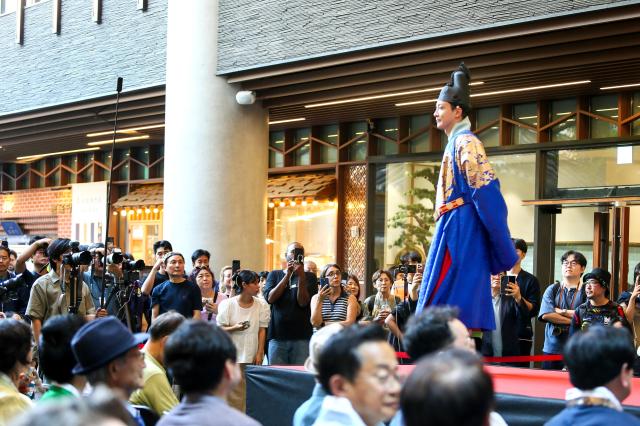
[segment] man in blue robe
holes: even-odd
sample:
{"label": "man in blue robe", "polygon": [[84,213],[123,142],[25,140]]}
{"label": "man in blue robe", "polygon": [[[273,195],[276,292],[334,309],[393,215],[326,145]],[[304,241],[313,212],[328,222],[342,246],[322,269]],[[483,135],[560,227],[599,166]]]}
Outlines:
{"label": "man in blue robe", "polygon": [[471,110],[469,88],[469,72],[463,63],[452,73],[451,80],[440,92],[434,115],[438,129],[442,130],[449,136],[443,157],[436,193],[435,211],[436,225],[425,268],[418,304],[417,313],[429,305],[452,305],[460,308],[460,320],[469,328],[491,330],[495,328],[490,289],[490,276],[510,269],[518,260],[507,224],[507,207],[501,194],[499,182],[487,158],[482,142],[470,131],[471,125],[468,115]]}

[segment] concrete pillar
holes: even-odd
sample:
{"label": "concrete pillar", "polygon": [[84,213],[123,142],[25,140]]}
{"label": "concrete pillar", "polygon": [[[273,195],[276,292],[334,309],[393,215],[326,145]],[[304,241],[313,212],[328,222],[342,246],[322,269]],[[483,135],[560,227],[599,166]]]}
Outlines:
{"label": "concrete pillar", "polygon": [[189,257],[196,248],[208,249],[212,255],[212,266],[217,280],[221,266],[231,264],[231,259],[240,259],[242,268],[262,270],[265,264],[266,210],[266,188],[268,157],[268,135],[267,112],[258,104],[247,106],[238,105],[234,99],[239,87],[228,84],[224,78],[216,77],[217,52],[218,0],[168,0],[165,151],[164,168],[164,214],[163,237],[172,242],[174,249]]}

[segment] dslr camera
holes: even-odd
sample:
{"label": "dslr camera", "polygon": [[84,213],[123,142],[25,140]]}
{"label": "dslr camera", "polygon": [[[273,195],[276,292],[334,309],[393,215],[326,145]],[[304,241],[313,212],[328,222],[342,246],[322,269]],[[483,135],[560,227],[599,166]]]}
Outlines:
{"label": "dslr camera", "polygon": [[0,283],[0,302],[5,298],[5,295],[9,294],[9,298],[12,298],[10,293],[15,293],[19,288],[27,286],[21,274],[13,278],[10,278]]}
{"label": "dslr camera", "polygon": [[395,271],[396,269],[396,273],[410,274],[418,272],[417,271],[417,265],[413,264],[403,264],[396,266]]}
{"label": "dslr camera", "polygon": [[67,254],[63,256],[62,261],[63,265],[67,265],[75,268],[81,265],[90,265],[93,259],[91,252],[85,250]]}

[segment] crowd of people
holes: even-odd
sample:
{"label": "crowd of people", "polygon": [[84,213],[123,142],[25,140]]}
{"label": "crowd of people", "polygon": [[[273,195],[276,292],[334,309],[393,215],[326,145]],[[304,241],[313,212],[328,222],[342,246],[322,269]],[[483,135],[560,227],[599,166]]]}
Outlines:
{"label": "crowd of people", "polygon": [[[568,369],[574,386],[567,409],[549,424],[578,424],[584,406],[613,410],[621,417],[620,404],[628,394],[640,339],[640,265],[636,267],[633,291],[622,294],[616,303],[610,299],[611,275],[600,267],[587,272],[585,255],[571,250],[561,255],[562,280],[548,286],[542,294],[538,279],[520,266],[527,254],[527,244],[521,239],[512,240],[519,260],[510,270],[487,279],[487,291],[491,291],[496,329],[478,334],[461,321],[455,307],[431,306],[416,315],[416,308],[423,277],[423,259],[417,252],[406,253],[394,270],[378,270],[371,276],[375,294],[366,295],[360,279],[333,262],[319,268],[304,257],[304,247],[296,241],[288,245],[282,270],[258,272],[231,266],[222,267],[218,281],[210,266],[210,253],[202,248],[192,252],[190,269],[183,255],[164,239],[153,244],[155,261],[147,275],[140,275],[141,264],[116,249],[99,244],[84,247],[67,239],[35,238],[20,256],[12,255],[9,249],[0,245],[0,290],[2,317],[0,324],[0,424],[37,424],[43,415],[60,424],[82,424],[93,414],[96,423],[144,425],[220,424],[258,424],[246,415],[246,387],[243,373],[247,365],[304,365],[318,380],[309,400],[299,407],[293,419],[293,425],[363,425],[476,424],[505,425],[504,419],[496,412],[492,381],[483,367],[481,356],[500,357],[532,354],[533,320],[545,322],[544,354],[564,356],[564,361],[544,362],[543,369]],[[608,357],[607,369],[596,378],[584,379],[595,356]],[[415,369],[403,382],[397,375],[398,362],[416,363]],[[74,416],[63,414],[61,407],[76,410]],[[588,357],[580,351],[592,344]],[[510,364],[528,367],[528,361]]]}

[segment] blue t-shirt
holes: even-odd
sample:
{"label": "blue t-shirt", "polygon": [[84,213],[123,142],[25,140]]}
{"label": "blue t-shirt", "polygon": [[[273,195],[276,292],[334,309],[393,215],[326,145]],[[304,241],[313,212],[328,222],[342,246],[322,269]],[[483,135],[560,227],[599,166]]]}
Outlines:
{"label": "blue t-shirt", "polygon": [[193,318],[193,311],[202,311],[202,298],[200,288],[195,284],[187,280],[177,283],[173,283],[168,280],[153,288],[151,303],[152,307],[159,304],[159,314],[173,310],[182,314],[187,318]]}

